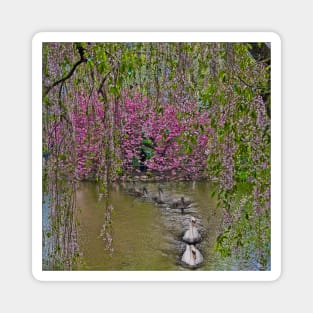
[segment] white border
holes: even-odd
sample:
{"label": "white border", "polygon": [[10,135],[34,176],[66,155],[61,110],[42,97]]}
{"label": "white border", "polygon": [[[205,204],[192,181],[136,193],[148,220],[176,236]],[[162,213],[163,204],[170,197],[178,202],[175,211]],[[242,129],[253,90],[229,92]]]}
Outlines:
{"label": "white border", "polygon": [[[34,35],[32,42],[32,273],[37,280],[44,281],[272,281],[278,279],[281,273],[281,42],[280,38],[276,33],[270,32],[175,32],[109,32],[104,33],[98,32],[91,33],[81,32],[74,33],[67,32],[57,33],[45,32]],[[172,42],[177,42],[271,42],[271,130],[272,134],[271,153],[271,230],[272,234],[271,241],[271,271],[42,271],[42,156],[42,73],[42,42]]]}

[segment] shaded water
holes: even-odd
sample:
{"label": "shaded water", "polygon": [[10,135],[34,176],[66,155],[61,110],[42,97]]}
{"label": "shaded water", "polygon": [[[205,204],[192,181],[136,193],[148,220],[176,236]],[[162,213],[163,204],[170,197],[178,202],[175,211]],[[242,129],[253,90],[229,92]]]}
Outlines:
{"label": "shaded water", "polygon": [[[221,220],[221,211],[216,208],[214,200],[210,196],[210,185],[205,182],[182,182],[172,183],[141,183],[140,188],[146,186],[150,197],[146,199],[129,194],[127,186],[117,186],[113,187],[110,198],[110,202],[114,208],[112,215],[112,233],[114,253],[110,256],[105,249],[105,244],[100,235],[102,226],[104,222],[104,207],[103,200],[99,200],[95,183],[82,183],[77,194],[77,204],[80,211],[79,244],[82,255],[82,261],[77,270],[191,270],[181,263],[181,258],[186,246],[182,241],[183,234],[188,228],[191,215],[196,218],[198,227],[203,239],[197,247],[204,256],[204,261],[196,270],[254,270],[253,265],[234,257],[226,259],[217,256],[213,250],[214,243],[218,233]],[[149,198],[157,194],[157,190],[160,185],[164,191],[165,199],[179,199],[182,195],[193,202],[190,208],[182,214],[181,210],[172,209],[165,205],[157,205]]]}

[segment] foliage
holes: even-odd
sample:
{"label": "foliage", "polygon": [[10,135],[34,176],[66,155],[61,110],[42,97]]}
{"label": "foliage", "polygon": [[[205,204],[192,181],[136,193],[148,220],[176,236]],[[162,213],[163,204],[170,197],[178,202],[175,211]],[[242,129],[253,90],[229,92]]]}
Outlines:
{"label": "foliage", "polygon": [[174,178],[178,176],[186,178],[194,177],[192,179],[204,178],[205,173],[206,157],[205,152],[207,144],[208,133],[210,129],[207,110],[198,110],[197,104],[189,102],[182,111],[179,103],[163,103],[154,107],[148,104],[147,98],[142,101],[136,95],[133,99],[127,99],[125,104],[124,119],[122,130],[122,139],[121,143],[124,162],[123,166],[126,170],[130,168],[132,171],[134,159],[140,164],[140,153],[144,152],[145,156],[143,164],[148,170],[154,173],[161,173],[161,177],[169,177]]}
{"label": "foliage", "polygon": [[[99,186],[99,194],[107,198],[110,188],[110,182],[120,179],[131,178],[140,172],[163,178],[201,179],[208,178],[214,182],[218,206],[224,209],[224,216],[215,249],[226,256],[239,249],[248,258],[253,258],[262,270],[268,266],[270,251],[270,127],[269,92],[270,70],[269,64],[262,60],[256,60],[252,57],[250,44],[244,43],[44,43],[43,48],[43,191],[51,197],[51,218],[58,235],[56,242],[61,242],[64,249],[67,238],[76,238],[73,227],[68,234],[62,229],[69,211],[75,217],[75,191],[80,180],[95,180]],[[112,251],[112,238],[110,234],[110,218],[113,207],[105,200],[104,228],[102,233],[107,249]],[[69,254],[69,258],[77,253],[76,247]]]}

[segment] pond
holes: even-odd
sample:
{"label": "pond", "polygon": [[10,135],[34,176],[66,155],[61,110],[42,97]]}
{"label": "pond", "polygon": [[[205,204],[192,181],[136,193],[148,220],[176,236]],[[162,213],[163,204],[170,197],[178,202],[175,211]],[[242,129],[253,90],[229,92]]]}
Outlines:
{"label": "pond", "polygon": [[[103,199],[99,201],[96,184],[92,183],[81,183],[77,193],[77,205],[80,211],[79,220],[78,241],[82,257],[80,264],[74,269],[81,270],[190,270],[192,269],[180,261],[187,245],[182,241],[184,232],[189,228],[191,215],[196,219],[197,227],[203,240],[196,246],[203,256],[203,263],[193,270],[255,270],[254,266],[235,256],[231,258],[221,258],[214,251],[214,243],[220,228],[222,213],[220,209],[216,209],[215,200],[210,197],[211,192],[210,185],[206,182],[171,182],[169,183],[140,183],[139,188],[146,187],[149,196],[145,197],[135,196],[129,192],[130,187],[126,185],[115,185],[112,189],[110,200],[113,207],[111,222],[112,244],[114,250],[111,256],[106,250],[104,240],[100,235],[103,224],[105,220]],[[180,199],[181,195],[193,203],[182,213],[180,209],[171,208],[165,204],[158,204],[151,200],[158,192],[160,186],[163,191],[165,199]]]}

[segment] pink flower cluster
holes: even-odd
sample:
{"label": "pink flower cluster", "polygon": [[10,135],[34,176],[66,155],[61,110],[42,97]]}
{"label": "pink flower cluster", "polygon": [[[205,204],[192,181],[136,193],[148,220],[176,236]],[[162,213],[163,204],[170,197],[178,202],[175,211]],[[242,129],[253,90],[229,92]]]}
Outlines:
{"label": "pink flower cluster", "polygon": [[[143,169],[139,166],[144,166],[144,170],[163,177],[178,177],[197,179],[206,175],[206,169],[208,134],[211,130],[209,117],[207,111],[199,109],[196,103],[187,103],[183,105],[166,103],[157,105],[149,103],[147,99],[137,96],[130,98],[124,98],[118,105],[123,107],[116,122],[120,127],[119,131],[120,135],[119,143],[120,147],[118,158],[122,160],[121,167],[122,173],[130,175]],[[101,150],[108,134],[108,128],[110,124],[104,115],[105,104],[100,101],[96,92],[89,95],[78,93],[69,99],[70,117],[72,121],[76,156],[76,177],[82,180],[95,179],[101,166],[105,166],[101,160]],[[55,125],[58,134],[60,131],[60,125]],[[143,161],[142,157],[143,150],[146,155]],[[112,107],[109,113],[114,114]],[[57,138],[61,137],[57,134]]]}
{"label": "pink flower cluster", "polygon": [[104,114],[101,102],[98,99],[97,95],[93,94],[89,97],[87,97],[82,93],[75,97],[77,102],[72,113],[75,139],[76,143],[77,163],[77,174],[80,179],[85,179],[94,178],[99,164],[99,158],[98,156],[104,130],[103,115]]}
{"label": "pink flower cluster", "polygon": [[177,174],[184,177],[189,177],[198,178],[204,173],[207,158],[205,151],[207,147],[209,127],[210,120],[206,111],[200,111],[195,103],[189,103],[184,105],[168,103],[155,105],[150,105],[146,99],[141,100],[138,96],[131,99],[129,97],[125,102],[125,109],[123,117],[124,125],[122,132],[122,142],[121,144],[125,169],[133,169],[134,163],[134,159],[140,161],[140,152],[146,148],[144,141],[147,140],[151,143],[148,148],[151,152],[151,156],[144,163],[148,170],[167,175],[175,176]]}

